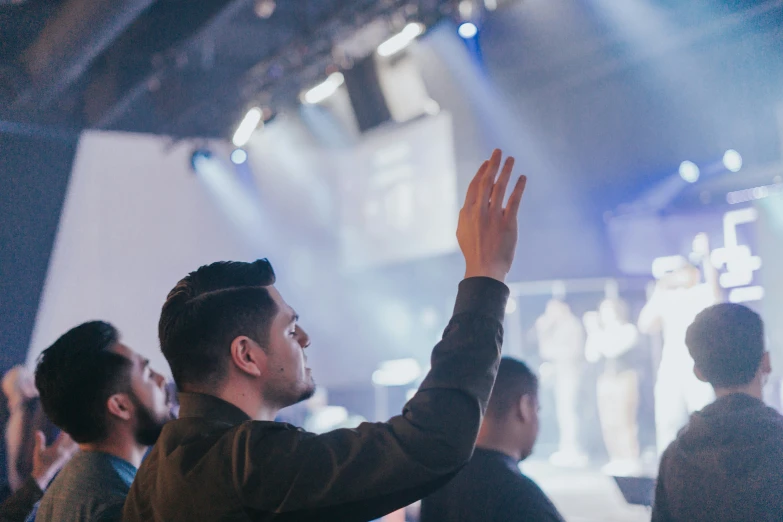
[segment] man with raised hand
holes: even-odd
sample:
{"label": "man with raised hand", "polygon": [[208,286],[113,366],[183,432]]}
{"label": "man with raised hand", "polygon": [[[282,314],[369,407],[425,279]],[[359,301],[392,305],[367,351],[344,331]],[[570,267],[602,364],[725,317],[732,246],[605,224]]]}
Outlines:
{"label": "man with raised hand", "polygon": [[137,476],[125,504],[124,521],[225,521],[229,520],[370,521],[416,501],[446,483],[470,460],[499,364],[504,310],[509,292],[503,282],[511,266],[517,242],[517,215],[526,180],[520,176],[505,208],[503,201],[514,163],[511,157],[501,166],[501,152],[496,150],[471,181],[459,219],[457,237],[466,262],[466,275],[460,286],[452,319],[432,353],[431,370],[401,414],[384,423],[365,423],[354,429],[342,429],[316,435],[273,420],[279,410],[311,396],[316,388],[304,353],[311,340],[297,323],[298,317],[274,286],[275,276],[269,261],[215,263],[198,269],[176,284],[163,307],[158,329],[162,350],[170,365],[180,393],[180,419],[168,424]]}

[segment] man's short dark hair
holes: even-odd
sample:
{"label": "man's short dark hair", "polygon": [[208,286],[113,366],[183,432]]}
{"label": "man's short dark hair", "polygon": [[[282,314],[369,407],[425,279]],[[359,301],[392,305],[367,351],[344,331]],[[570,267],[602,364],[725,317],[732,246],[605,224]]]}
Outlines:
{"label": "man's short dark hair", "polygon": [[175,383],[180,390],[185,390],[190,386],[213,388],[220,384],[227,369],[231,342],[239,336],[246,336],[264,346],[268,339],[271,322],[277,312],[277,306],[266,288],[275,283],[275,273],[270,263],[264,258],[251,263],[241,262],[219,262],[201,267],[181,280],[169,294],[163,306],[159,323],[159,338],[162,351],[170,366]]}
{"label": "man's short dark hair", "polygon": [[35,383],[40,393],[41,404],[48,418],[57,426],[67,433],[78,443],[99,442],[108,436],[108,427],[106,403],[113,394],[130,392],[130,373],[132,362],[127,358],[110,350],[119,341],[119,334],[116,328],[107,322],[91,321],[80,325],[70,330],[44,351],[39,358],[35,374]]}
{"label": "man's short dark hair", "polygon": [[687,331],[686,344],[697,368],[708,382],[716,387],[733,387],[746,385],[752,381],[756,374],[762,357],[765,351],[763,321],[759,315],[743,305],[731,303],[721,303],[706,309],[699,314]]}
{"label": "man's short dark hair", "polygon": [[526,395],[537,396],[538,388],[538,378],[524,362],[510,357],[502,357],[497,376],[490,399],[487,411],[487,415],[499,420],[504,418],[510,410],[518,405],[521,398]]}

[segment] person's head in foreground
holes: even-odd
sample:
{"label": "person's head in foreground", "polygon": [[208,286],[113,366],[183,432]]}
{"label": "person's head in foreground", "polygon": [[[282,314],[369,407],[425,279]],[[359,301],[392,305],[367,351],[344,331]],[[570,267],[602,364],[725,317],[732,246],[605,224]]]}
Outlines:
{"label": "person's head in foreground", "polygon": [[274,287],[275,276],[271,263],[263,259],[251,263],[239,262],[219,262],[203,266],[180,281],[170,293],[163,307],[159,324],[159,335],[162,351],[168,362],[179,391],[210,394],[228,400],[257,420],[272,420],[278,410],[311,397],[316,389],[304,352],[310,343],[308,335],[297,323],[298,316]]}
{"label": "person's head in foreground", "polygon": [[497,450],[521,461],[531,454],[537,438],[539,429],[538,411],[539,407],[538,396],[538,380],[536,376],[524,362],[504,356],[501,361],[484,420],[478,438],[478,446],[487,449]]}
{"label": "person's head in foreground", "polygon": [[84,449],[100,449],[105,446],[115,447],[124,444],[146,447],[154,444],[164,425],[170,418],[164,378],[150,368],[149,361],[121,342],[119,333],[115,327],[105,322],[94,321],[82,324],[67,332],[41,354],[35,374],[35,383],[39,391],[43,409],[52,422],[73,438]]}
{"label": "person's head in foreground", "polygon": [[721,303],[706,309],[699,314],[687,331],[686,343],[694,363],[694,371],[699,379],[712,385],[718,396],[739,392],[747,393],[761,399],[762,389],[771,370],[769,354],[765,349],[763,321],[759,315],[743,305],[731,303]]}

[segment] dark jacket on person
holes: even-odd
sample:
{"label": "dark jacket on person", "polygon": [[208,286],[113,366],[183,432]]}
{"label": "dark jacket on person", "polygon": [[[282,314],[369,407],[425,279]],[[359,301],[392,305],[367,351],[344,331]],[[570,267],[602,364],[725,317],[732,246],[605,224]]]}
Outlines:
{"label": "dark jacket on person", "polygon": [[767,522],[783,520],[783,416],[747,394],[737,393],[720,398],[692,416],[689,423],[663,454],[659,473],[652,518],[652,522],[737,522],[742,521]]}
{"label": "dark jacket on person", "polygon": [[489,278],[472,278],[461,282],[454,313],[441,342],[433,349],[431,369],[416,394],[406,405],[402,414],[384,423],[365,423],[354,429],[340,429],[317,436],[283,423],[254,421],[238,408],[211,395],[180,393],[180,418],[167,424],[148,458],[143,462],[125,504],[124,522],[151,521],[167,522],[188,521],[370,521],[412,503],[446,483],[470,458],[498,368],[502,338],[502,320],[509,291],[505,285]]}
{"label": "dark jacket on person", "polygon": [[452,480],[444,487],[423,499],[421,509],[421,522],[564,522],[562,517],[549,499],[535,482],[521,473],[517,462],[511,457],[496,451],[476,447],[474,455],[469,464]]}

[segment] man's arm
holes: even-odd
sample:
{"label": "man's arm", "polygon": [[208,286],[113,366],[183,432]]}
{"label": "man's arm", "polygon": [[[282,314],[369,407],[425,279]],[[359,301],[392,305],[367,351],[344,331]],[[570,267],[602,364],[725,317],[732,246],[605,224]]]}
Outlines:
{"label": "man's arm", "polygon": [[13,495],[0,505],[0,522],[24,522],[32,512],[36,504],[42,497],[44,491],[53,478],[77,450],[77,445],[67,434],[61,433],[51,446],[46,446],[45,435],[38,430],[35,435],[36,439],[33,456],[33,467],[31,475]]}
{"label": "man's arm", "polygon": [[342,522],[371,520],[409,504],[446,483],[470,458],[499,364],[504,311],[509,292],[502,282],[510,267],[516,244],[516,215],[525,181],[518,183],[504,210],[501,203],[513,164],[507,162],[496,184],[495,177],[501,160],[497,150],[473,180],[460,216],[458,238],[466,260],[466,278],[460,285],[453,316],[440,343],[433,349],[431,370],[401,414],[385,423],[365,423],[352,430],[338,430],[317,436],[299,431],[284,430],[271,434],[261,423],[247,423],[237,431],[232,442],[235,477],[244,504],[252,511],[296,514],[298,520],[338,520]]}
{"label": "man's arm", "polygon": [[603,343],[599,348],[604,356],[608,358],[615,358],[620,356],[632,349],[638,342],[639,333],[636,327],[632,324],[628,323],[616,329],[612,335],[604,335]]}
{"label": "man's arm", "polygon": [[641,333],[649,335],[658,332],[662,325],[662,310],[665,290],[662,287],[662,282],[658,281],[654,290],[650,298],[641,311],[638,320],[638,328]]}
{"label": "man's arm", "polygon": [[[241,449],[232,457],[240,462],[241,494],[246,505],[267,512],[312,511],[312,519],[349,521],[374,519],[419,499],[442,485],[469,460],[496,374],[502,339],[502,316],[508,291],[505,285],[488,278],[470,278],[461,283],[454,315],[441,342],[433,349],[431,370],[415,395],[406,405],[401,415],[383,423],[365,423],[354,429],[337,430],[318,436],[298,431],[286,431],[270,436],[263,425],[250,423],[238,431],[232,446]],[[268,482],[257,477],[269,477]]]}

